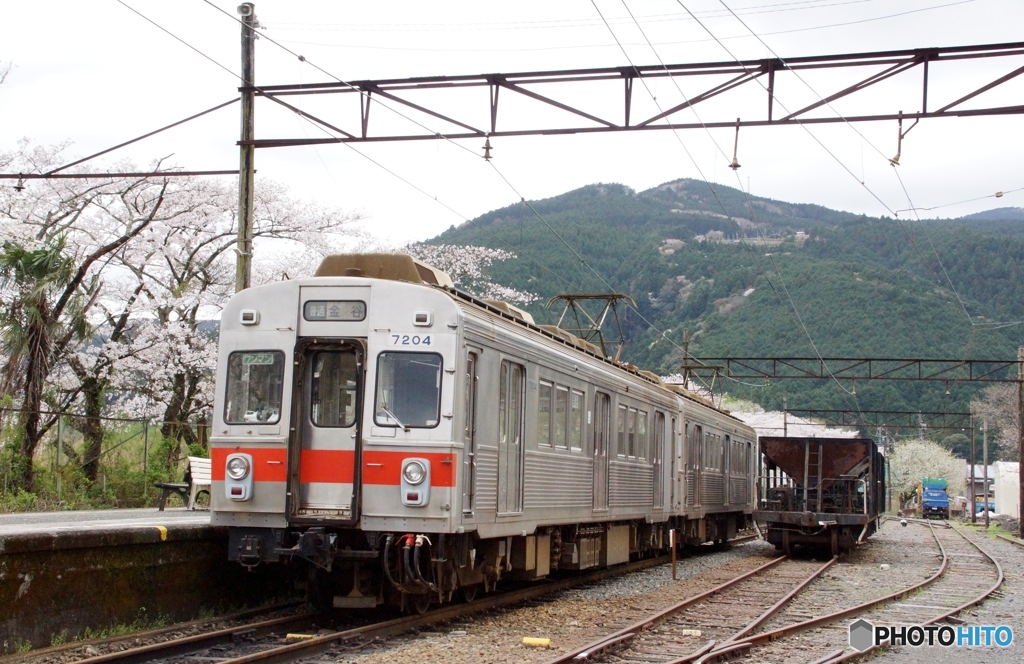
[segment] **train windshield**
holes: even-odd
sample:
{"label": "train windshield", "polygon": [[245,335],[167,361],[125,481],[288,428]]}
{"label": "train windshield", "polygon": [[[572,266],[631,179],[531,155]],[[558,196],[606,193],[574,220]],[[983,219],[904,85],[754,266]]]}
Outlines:
{"label": "train windshield", "polygon": [[385,352],[380,354],[378,364],[375,415],[375,423],[382,426],[394,426],[406,428],[429,428],[437,426],[439,419],[442,360],[440,355],[428,353]]}
{"label": "train windshield", "polygon": [[231,353],[228,360],[227,388],[225,406],[225,422],[237,424],[255,422],[273,424],[280,420],[284,367],[284,353],[280,351],[245,351]]}

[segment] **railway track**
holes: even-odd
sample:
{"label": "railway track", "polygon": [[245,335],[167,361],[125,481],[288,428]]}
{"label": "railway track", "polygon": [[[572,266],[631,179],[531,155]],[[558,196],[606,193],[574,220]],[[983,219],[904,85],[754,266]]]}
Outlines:
{"label": "railway track", "polygon": [[742,638],[781,610],[800,591],[837,561],[833,558],[823,565],[815,561],[799,561],[782,556],[725,582],[708,591],[683,601],[603,638],[550,660],[547,664],[561,664],[588,660],[612,650],[617,657],[638,661],[680,664],[699,660],[714,650],[723,654],[736,643],[742,643]]}
{"label": "railway track", "polygon": [[[216,659],[219,664],[230,664],[287,662],[322,653],[346,642],[387,638],[438,623],[496,608],[510,606],[563,590],[668,563],[671,558],[664,556],[635,562],[614,568],[578,575],[544,584],[480,598],[471,603],[442,606],[423,615],[407,616],[329,630],[325,629],[324,614],[304,613],[255,622],[126,649],[115,650],[83,659],[76,660],[76,664],[132,664],[168,660],[187,654],[194,657],[206,650],[200,659]],[[280,644],[284,635],[293,631],[309,636],[296,642]],[[738,543],[754,539],[756,535],[736,538],[729,543]],[[125,640],[134,641],[148,635],[140,632]],[[162,633],[175,628],[156,630]]]}
{"label": "railway track", "polygon": [[[950,619],[956,622],[955,616],[965,609],[979,604],[999,589],[1005,577],[999,563],[973,539],[968,534],[951,524],[951,529],[942,531],[931,528],[942,554],[942,568],[939,578],[912,597],[889,603],[861,616],[874,624],[930,625]],[[816,662],[833,664],[856,660],[873,653],[877,646],[862,652],[846,648],[822,655]],[[831,627],[831,629],[842,629],[842,642],[846,641],[847,625]]]}
{"label": "railway track", "polygon": [[[172,625],[125,634],[120,636],[69,642],[24,653],[0,657],[0,664],[45,664],[51,662],[85,661],[102,662],[109,653],[127,653],[139,642],[158,644],[167,643],[166,652],[173,653],[172,643],[180,643],[198,634],[204,634],[206,639],[216,639],[219,634],[230,638],[230,634],[262,624],[286,626],[305,623],[318,614],[301,610],[302,602],[290,601]],[[274,614],[280,614],[272,618],[263,618]]]}
{"label": "railway track", "polygon": [[[193,659],[216,660],[220,664],[229,664],[285,662],[316,655],[349,643],[365,643],[402,634],[434,624],[453,620],[472,614],[529,601],[551,593],[596,582],[667,563],[670,557],[664,556],[632,563],[611,569],[597,571],[477,599],[471,603],[445,606],[421,615],[380,620],[381,612],[362,613],[368,624],[328,625],[328,616],[316,613],[304,613],[243,624],[202,633],[193,633],[180,638],[170,638],[136,647],[127,647],[123,644],[163,637],[165,633],[180,631],[183,626],[164,628],[98,644],[108,652],[82,659],[75,659],[76,664],[135,664],[178,659],[182,655]],[[297,642],[283,643],[285,635],[294,632],[307,635]],[[72,656],[32,659],[39,662],[71,661]],[[756,539],[757,535],[744,535],[729,541],[734,544]]]}
{"label": "railway track", "polygon": [[[928,625],[952,617],[964,609],[979,603],[998,589],[1004,579],[999,563],[957,527],[937,528],[932,524],[924,522],[936,546],[937,569],[928,578],[883,597],[806,620],[788,621],[782,614],[774,620],[784,625],[765,631],[757,632],[773,615],[778,614],[799,590],[818,577],[828,565],[810,574],[799,587],[782,597],[768,611],[757,613],[769,600],[756,596],[761,593],[777,598],[784,581],[755,576],[787,561],[780,557],[752,573],[739,576],[710,591],[573,651],[550,660],[547,664],[586,661],[609,651],[624,659],[665,664],[703,663],[757,650],[752,656],[757,661],[792,660],[794,647],[784,640],[799,632],[812,632],[802,637],[799,655],[816,664],[830,664],[857,659],[872,652],[874,648],[862,653],[849,648],[836,649],[836,644],[848,643],[848,623],[843,619],[858,616],[877,624],[899,623]],[[687,647],[702,642],[702,646],[680,655]],[[752,597],[744,588],[744,583],[756,589]],[[796,573],[787,571],[790,583],[795,583]]]}

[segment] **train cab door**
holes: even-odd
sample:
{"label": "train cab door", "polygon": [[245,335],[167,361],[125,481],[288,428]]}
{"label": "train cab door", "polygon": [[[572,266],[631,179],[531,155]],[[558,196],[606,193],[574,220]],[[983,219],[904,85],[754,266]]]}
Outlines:
{"label": "train cab door", "polygon": [[593,507],[594,511],[608,510],[609,461],[608,452],[610,433],[610,418],[611,412],[610,395],[597,391],[595,400],[593,438]]}
{"label": "train cab door", "polygon": [[294,393],[301,402],[296,404],[298,444],[293,444],[290,462],[291,516],[300,519],[328,519],[335,523],[354,523],[358,518],[357,493],[356,488],[359,451],[363,355],[361,346],[356,343],[308,341],[299,346],[297,378],[300,382]]}

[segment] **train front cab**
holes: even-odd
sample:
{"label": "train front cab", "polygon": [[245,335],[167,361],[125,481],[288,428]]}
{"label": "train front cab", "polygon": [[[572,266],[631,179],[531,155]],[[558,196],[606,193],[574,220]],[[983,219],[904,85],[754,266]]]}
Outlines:
{"label": "train front cab", "polygon": [[[453,530],[455,472],[460,450],[452,441],[458,309],[444,292],[398,282],[350,277],[286,282],[251,289],[233,298],[223,313],[215,411],[217,419],[211,441],[213,476],[212,524],[230,527],[229,557],[246,565],[303,558],[316,577],[327,575],[340,582],[351,606],[376,605],[380,578],[375,531],[397,526],[406,532],[443,534]],[[398,558],[406,546],[418,555],[424,541],[394,542]],[[412,578],[415,589],[423,594],[429,585]],[[396,585],[407,583],[399,564]],[[373,306],[375,298],[389,306]]]}

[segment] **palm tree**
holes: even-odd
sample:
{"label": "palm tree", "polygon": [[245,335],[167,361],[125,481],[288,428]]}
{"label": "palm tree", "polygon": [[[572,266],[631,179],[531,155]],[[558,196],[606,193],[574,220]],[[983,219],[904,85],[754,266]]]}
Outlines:
{"label": "palm tree", "polygon": [[75,257],[65,254],[65,237],[60,236],[46,240],[39,248],[29,249],[10,241],[4,242],[0,258],[0,284],[12,297],[0,314],[0,335],[8,361],[8,387],[18,385],[23,396],[21,424],[23,435],[14,469],[15,485],[32,492],[34,481],[32,459],[45,429],[41,426],[44,389],[52,365],[54,344],[85,337],[87,330],[85,299],[74,284],[77,268]]}

